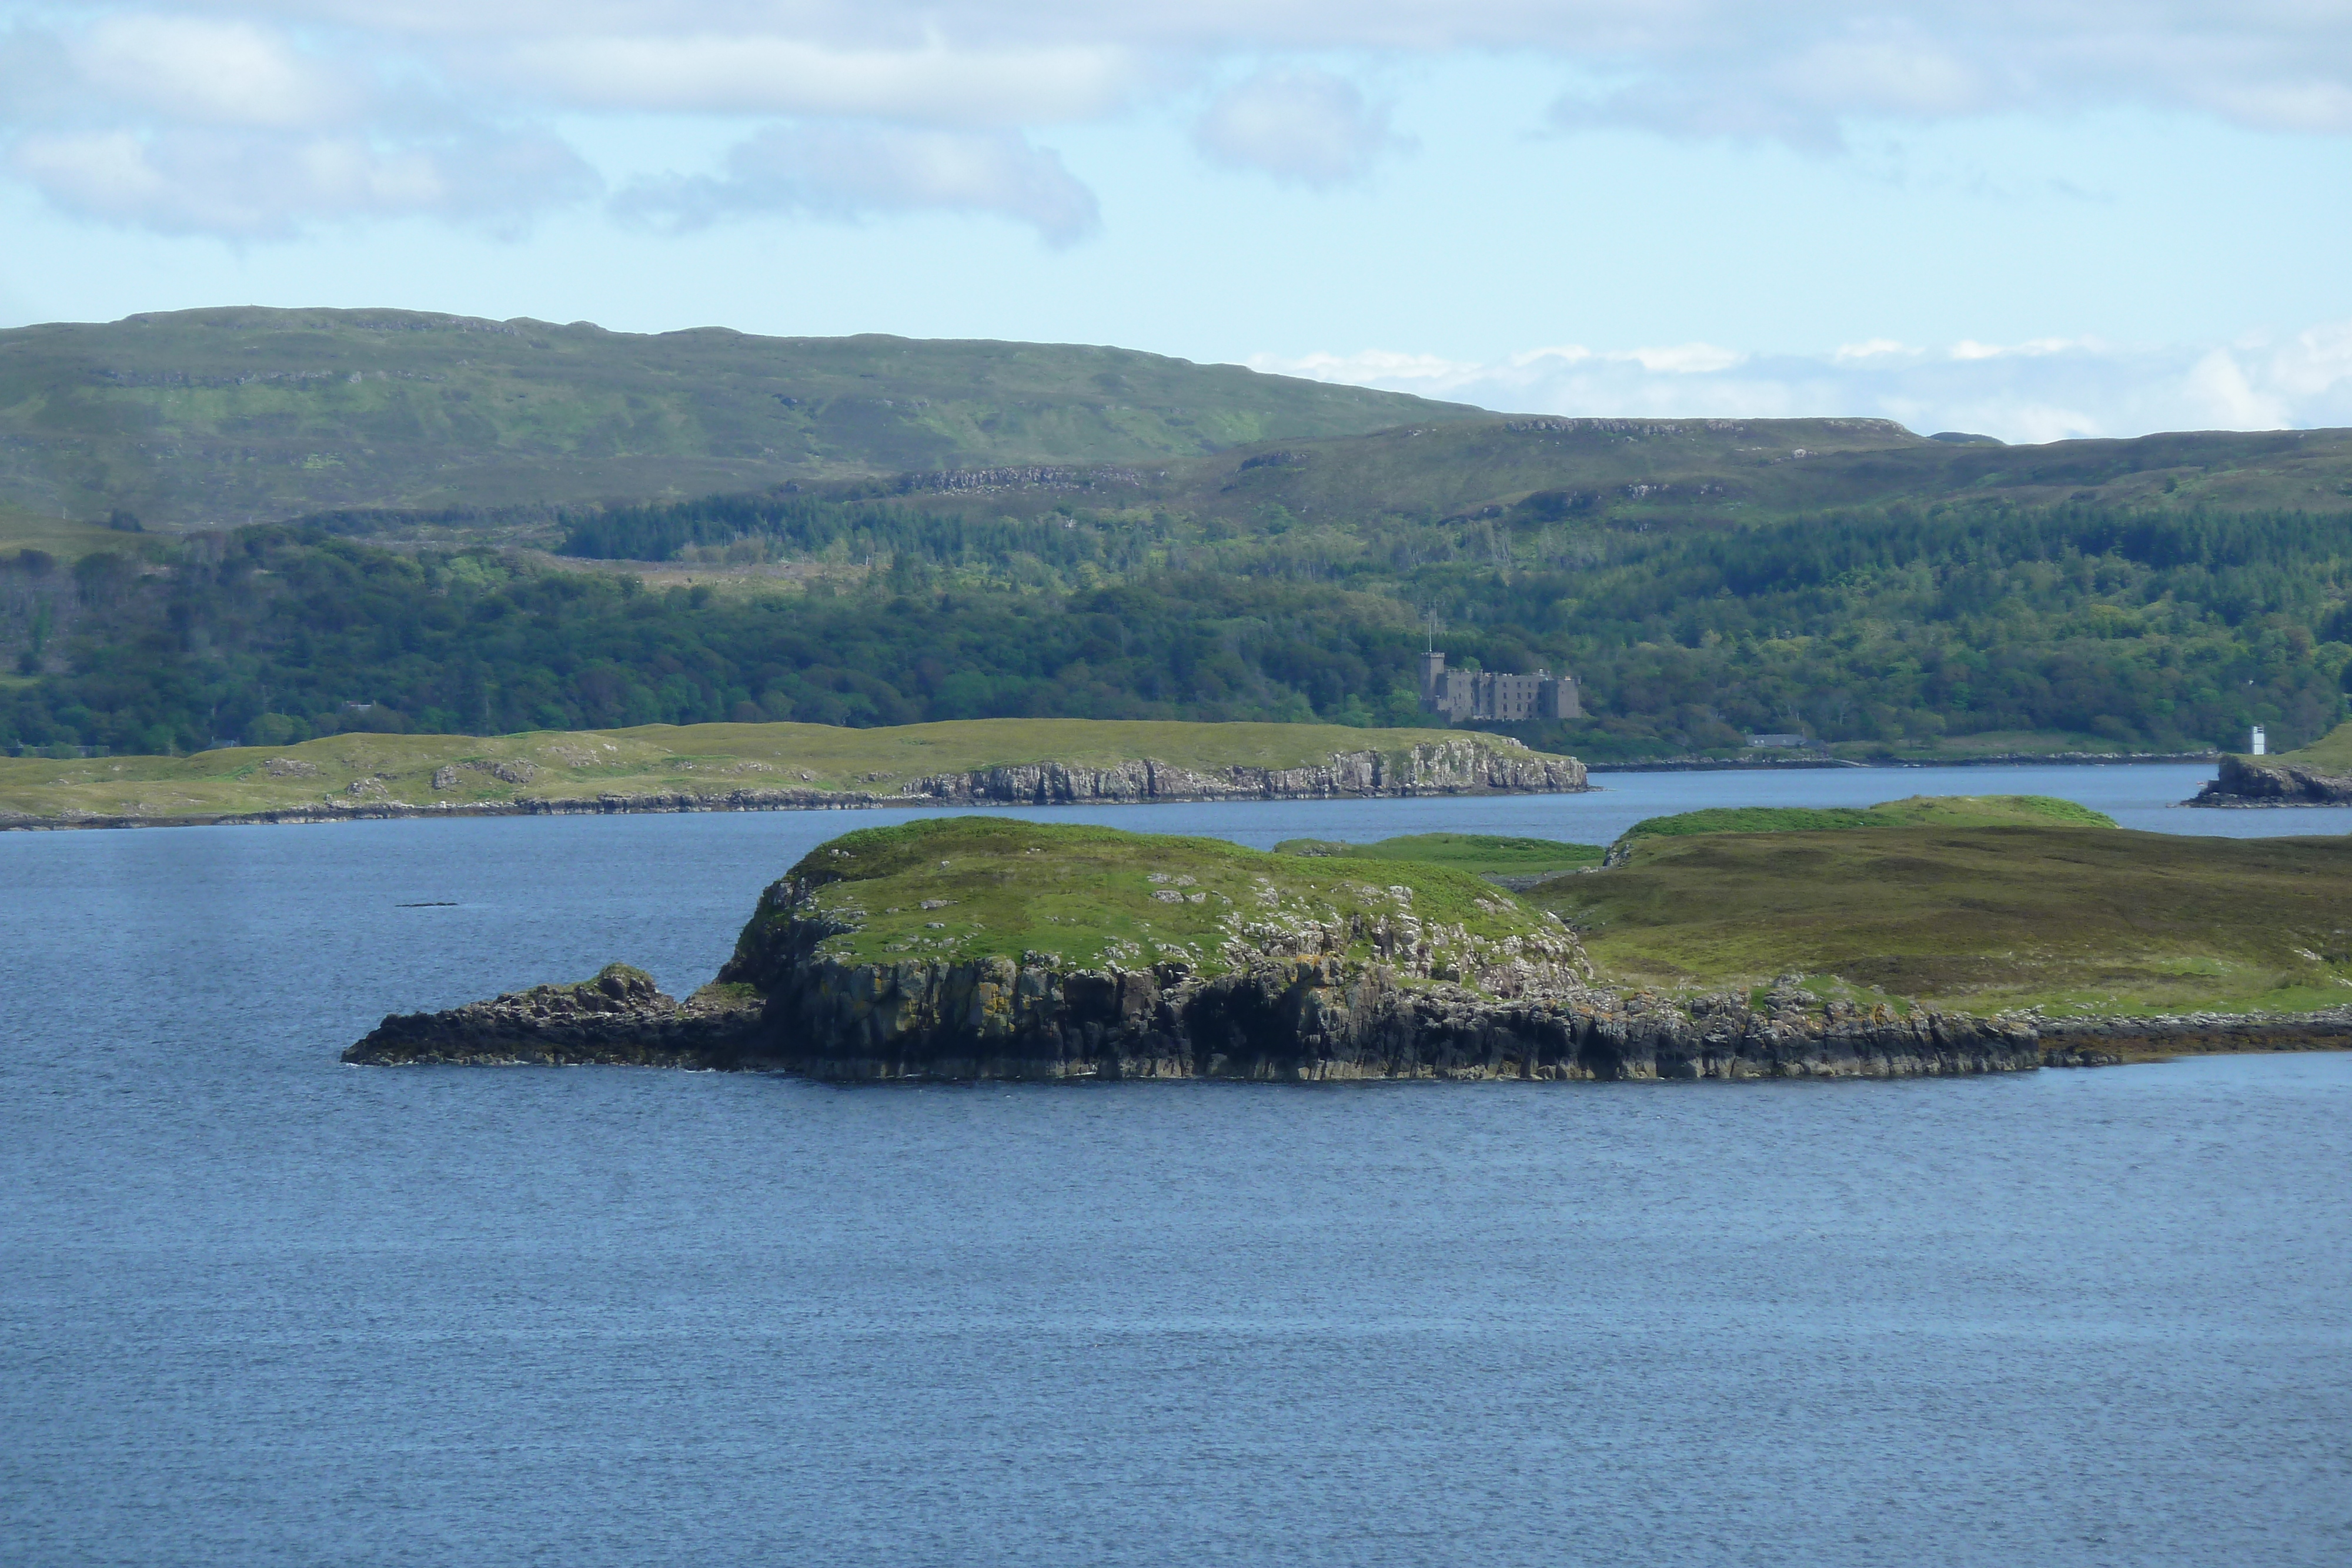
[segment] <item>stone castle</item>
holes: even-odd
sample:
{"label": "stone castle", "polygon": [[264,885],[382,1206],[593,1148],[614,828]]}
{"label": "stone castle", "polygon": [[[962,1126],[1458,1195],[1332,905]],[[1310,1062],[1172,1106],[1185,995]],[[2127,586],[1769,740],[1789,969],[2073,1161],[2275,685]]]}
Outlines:
{"label": "stone castle", "polygon": [[1569,675],[1555,676],[1541,669],[1531,674],[1445,669],[1446,654],[1433,651],[1420,656],[1421,709],[1453,721],[1482,719],[1507,722],[1583,717],[1576,681]]}

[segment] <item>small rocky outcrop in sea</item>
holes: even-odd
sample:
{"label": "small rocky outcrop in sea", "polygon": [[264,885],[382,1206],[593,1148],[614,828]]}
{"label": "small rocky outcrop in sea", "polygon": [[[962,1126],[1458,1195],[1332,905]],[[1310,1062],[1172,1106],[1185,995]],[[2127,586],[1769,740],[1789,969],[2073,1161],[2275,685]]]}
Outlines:
{"label": "small rocky outcrop in sea", "polygon": [[2226,807],[2352,804],[2352,774],[2333,774],[2303,764],[2232,755],[2221,758],[2217,778],[2207,783],[2188,805]]}
{"label": "small rocky outcrop in sea", "polygon": [[344,1054],[350,1062],[606,1061],[789,1071],[835,1081],[1230,1077],[1259,1080],[1891,1076],[2011,1071],[2042,1065],[2045,1053],[2032,1020],[1821,1004],[1796,988],[1689,1002],[1597,988],[1580,943],[1557,919],[1474,877],[1430,865],[1263,854],[1222,842],[957,817],[850,834],[817,849],[767,891],[716,981],[680,1005],[622,965],[580,985],[542,987],[445,1012],[395,1016]]}
{"label": "small rocky outcrop in sea", "polygon": [[533,1063],[550,1065],[607,1063],[672,1066],[706,1066],[730,1051],[758,1011],[760,999],[721,988],[709,988],[684,1006],[659,991],[649,974],[627,965],[614,962],[586,982],[543,985],[439,1012],[390,1016],[372,1034],[344,1053],[345,1061],[468,1064]]}

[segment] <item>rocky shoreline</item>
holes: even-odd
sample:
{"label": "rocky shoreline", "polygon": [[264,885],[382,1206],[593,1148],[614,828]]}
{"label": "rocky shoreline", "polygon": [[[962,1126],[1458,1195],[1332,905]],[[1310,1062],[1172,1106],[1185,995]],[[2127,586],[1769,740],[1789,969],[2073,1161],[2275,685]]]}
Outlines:
{"label": "rocky shoreline", "polygon": [[2185,804],[2200,807],[2240,808],[2352,804],[2352,775],[2331,774],[2298,764],[2232,755],[2221,758],[2219,774]]}
{"label": "rocky shoreline", "polygon": [[772,995],[741,981],[714,983],[681,1005],[620,964],[577,986],[547,986],[441,1012],[392,1016],[341,1058],[352,1064],[553,1065],[615,1064],[779,1072],[837,1082],[1230,1079],[1255,1081],[1450,1080],[1675,1081],[1943,1076],[2099,1065],[2214,1052],[2352,1048],[2352,1006],[2320,1013],[2073,1019],[1862,1009],[1780,988],[1757,1004],[1739,995],[1678,999],[1597,989],[1502,998],[1458,985],[1405,986],[1375,967],[1351,967],[1327,956],[1275,960],[1207,981],[1168,970],[1073,973],[998,958],[958,965],[815,966]]}
{"label": "rocky shoreline", "polygon": [[786,788],[519,798],[505,800],[415,802],[373,796],[245,812],[150,816],[93,813],[56,817],[0,816],[0,830],[221,825],[288,825],[405,818],[852,810],[934,805],[1127,804],[1571,792],[1590,789],[1585,767],[1576,759],[1460,740],[1420,744],[1394,756],[1373,749],[1333,754],[1323,762],[1284,769],[1240,765],[1212,771],[1191,769],[1146,758],[1094,766],[1054,761],[993,767],[918,778],[887,791]]}

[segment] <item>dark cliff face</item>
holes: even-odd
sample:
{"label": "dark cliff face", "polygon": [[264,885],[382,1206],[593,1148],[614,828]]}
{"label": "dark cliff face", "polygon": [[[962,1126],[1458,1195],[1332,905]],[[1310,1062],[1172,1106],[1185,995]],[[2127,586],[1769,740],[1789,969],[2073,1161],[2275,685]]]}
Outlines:
{"label": "dark cliff face", "polygon": [[1904,1019],[1778,992],[1762,1012],[1736,997],[1687,1008],[1646,996],[1542,988],[1513,998],[1448,984],[1404,983],[1393,969],[1329,956],[1271,958],[1238,972],[1199,978],[1181,970],[1075,972],[1000,959],[853,965],[811,956],[820,936],[791,918],[758,920],[719,982],[681,1007],[617,966],[580,987],[545,987],[438,1014],[393,1017],[343,1058],[363,1063],[612,1062],[788,1071],[835,1082],[1213,1078],[1284,1081],[1414,1078],[1613,1080],[1796,1077],[1884,1077],[2012,1071],[2041,1066],[2044,1054],[2030,1022],[1918,1012]]}
{"label": "dark cliff face", "polygon": [[2188,804],[2204,806],[2352,805],[2352,775],[2333,775],[2297,764],[2230,756],[2222,758],[2217,778],[2206,785]]}

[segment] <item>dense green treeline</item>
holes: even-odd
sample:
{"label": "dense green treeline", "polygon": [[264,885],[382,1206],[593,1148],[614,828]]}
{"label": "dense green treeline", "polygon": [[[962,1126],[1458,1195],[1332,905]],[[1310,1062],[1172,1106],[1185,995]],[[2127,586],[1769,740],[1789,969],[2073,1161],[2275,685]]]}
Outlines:
{"label": "dense green treeline", "polygon": [[[18,674],[0,685],[0,744],[184,750],[235,738],[274,744],[348,727],[492,732],[768,717],[855,725],[1018,716],[1415,721],[1411,670],[1431,615],[1457,663],[1573,671],[1593,718],[1528,737],[1603,758],[1736,745],[1744,731],[1797,729],[1828,740],[1895,745],[1999,731],[2063,732],[2140,749],[2234,744],[2253,721],[2286,742],[2315,737],[2343,716],[2352,629],[2352,524],[2296,515],[2146,517],[2095,507],[1952,507],[1835,516],[1743,529],[1643,530],[1595,522],[1377,519],[1346,530],[1276,517],[1257,532],[1191,528],[1184,519],[1071,510],[1023,518],[769,497],[756,535],[809,557],[875,554],[876,566],[785,592],[749,585],[654,591],[631,577],[569,572],[493,550],[394,553],[316,528],[257,528],[179,542],[143,538],[66,568],[32,553],[0,560],[0,653]],[[715,502],[644,510],[683,548],[730,549],[750,535]]]}
{"label": "dense green treeline", "polygon": [[[685,558],[721,559],[793,559],[844,561],[871,559],[973,573],[984,578],[1061,583],[1095,571],[1129,573],[1148,563],[1140,534],[1106,530],[1090,511],[1084,529],[1067,508],[1025,518],[979,510],[935,510],[876,503],[774,494],[709,497],[685,502],[564,513],[563,553],[598,559],[656,561]],[[1034,564],[1041,571],[1023,572],[1015,563]]]}

